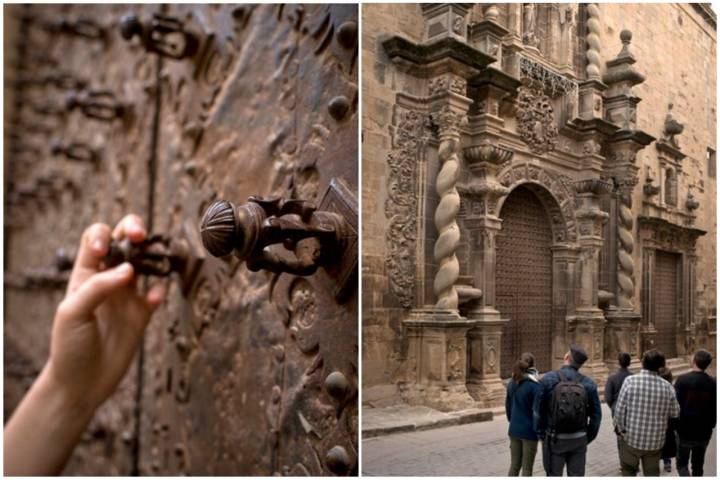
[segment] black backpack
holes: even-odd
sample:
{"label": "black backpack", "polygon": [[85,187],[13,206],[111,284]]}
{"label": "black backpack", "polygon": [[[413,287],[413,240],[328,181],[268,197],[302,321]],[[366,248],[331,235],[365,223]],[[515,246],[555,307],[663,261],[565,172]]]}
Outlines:
{"label": "black backpack", "polygon": [[558,371],[560,381],[555,387],[552,393],[550,405],[550,425],[555,433],[574,433],[586,429],[587,425],[587,418],[588,396],[585,388],[580,382],[583,377],[579,372],[576,380],[568,380],[562,372]]}

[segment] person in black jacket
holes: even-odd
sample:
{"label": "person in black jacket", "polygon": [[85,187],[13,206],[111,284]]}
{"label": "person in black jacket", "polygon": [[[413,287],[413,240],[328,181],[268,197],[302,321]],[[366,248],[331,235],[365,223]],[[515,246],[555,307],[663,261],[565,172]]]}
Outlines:
{"label": "person in black jacket", "polygon": [[682,476],[689,476],[688,467],[692,456],[692,476],[702,476],[706,448],[712,436],[712,432],[716,424],[716,381],[709,375],[705,371],[712,362],[712,355],[706,350],[701,349],[695,353],[693,360],[693,367],[692,371],[677,378],[675,385],[676,396],[680,407],[680,415],[678,429],[679,442],[677,463],[678,473]]}
{"label": "person in black jacket", "polygon": [[632,359],[629,354],[625,352],[621,352],[618,356],[618,362],[620,367],[616,372],[609,376],[605,388],[605,400],[609,407],[614,411],[614,407],[619,395],[620,390],[625,379],[632,374],[628,368]]}
{"label": "person in black jacket", "polygon": [[[664,467],[665,472],[671,472],[671,459],[676,457],[677,451],[676,431],[678,418],[671,418],[668,422],[668,426],[666,431],[665,440],[661,453],[661,457]],[[673,376],[671,371],[668,367],[663,367],[658,370],[659,376],[671,384],[673,383]]]}
{"label": "person in black jacket", "polygon": [[507,386],[506,407],[506,415],[509,422],[508,434],[510,438],[511,462],[508,476],[519,476],[521,468],[523,476],[532,476],[533,469],[537,448],[538,438],[533,428],[533,404],[539,389],[538,371],[534,368],[534,356],[529,353],[524,353],[515,365],[513,369],[512,379]]}
{"label": "person in black jacket", "polygon": [[[564,365],[558,370],[549,372],[543,376],[533,408],[533,418],[534,428],[542,442],[543,465],[548,476],[563,476],[563,470],[567,469],[567,476],[584,476],[586,459],[587,446],[597,437],[602,417],[600,400],[595,382],[590,378],[580,374],[579,370],[588,358],[587,354],[583,348],[577,345],[572,345],[564,358]],[[586,403],[582,427],[574,432],[557,432],[556,425],[559,419],[553,417],[553,398],[557,387],[568,382],[578,382],[585,390]]]}
{"label": "person in black jacket", "polygon": [[[614,410],[622,385],[626,378],[632,375],[632,374],[628,368],[631,362],[631,356],[626,352],[620,352],[618,355],[618,362],[620,367],[616,372],[609,376],[605,388],[605,401],[611,409],[612,416],[614,414]],[[618,454],[620,451],[620,438],[618,435],[617,438]]]}

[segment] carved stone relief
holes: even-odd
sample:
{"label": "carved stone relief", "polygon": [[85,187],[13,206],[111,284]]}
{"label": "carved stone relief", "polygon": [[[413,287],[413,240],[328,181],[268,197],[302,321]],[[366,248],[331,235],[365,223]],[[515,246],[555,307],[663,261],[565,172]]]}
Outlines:
{"label": "carved stone relief", "polygon": [[558,134],[552,101],[539,87],[524,86],[519,88],[516,117],[518,124],[518,131],[531,152],[541,155],[554,150],[557,144]]}
{"label": "carved stone relief", "polygon": [[543,65],[525,57],[521,57],[520,62],[520,69],[521,77],[535,86],[540,87],[552,98],[560,96],[572,94],[577,90],[577,83],[552,71]]}
{"label": "carved stone relief", "polygon": [[415,244],[417,236],[417,209],[418,205],[417,164],[423,157],[423,149],[428,135],[426,114],[416,111],[399,109],[396,113],[396,124],[393,128],[393,149],[389,154],[387,160],[389,170],[387,180],[388,199],[385,204],[385,214],[389,221],[386,237],[388,250],[385,261],[390,283],[390,289],[404,308],[410,308],[413,304],[416,261],[415,254]]}
{"label": "carved stone relief", "polygon": [[574,190],[572,183],[568,183],[569,178],[538,166],[527,164],[517,164],[501,172],[498,176],[500,183],[511,190],[518,185],[525,183],[533,183],[545,187],[537,192],[541,199],[545,198],[545,202],[552,224],[554,240],[558,242],[573,242],[577,240],[577,233],[575,215],[577,205]]}

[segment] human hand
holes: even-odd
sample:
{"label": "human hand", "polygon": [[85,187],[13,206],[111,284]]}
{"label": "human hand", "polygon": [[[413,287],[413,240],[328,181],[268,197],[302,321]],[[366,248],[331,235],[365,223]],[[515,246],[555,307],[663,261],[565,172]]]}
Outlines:
{"label": "human hand", "polygon": [[93,410],[110,396],[124,376],[136,351],[152,313],[164,299],[165,289],[161,283],[152,286],[146,294],[139,293],[132,265],[126,262],[112,269],[104,269],[101,259],[108,251],[111,237],[118,241],[126,238],[135,243],[142,241],[147,235],[142,221],[137,215],[128,215],[121,220],[112,233],[106,224],[94,224],[84,232],[67,289],[66,295],[56,311],[51,338],[50,357],[46,366],[46,380],[59,390],[70,404]]}

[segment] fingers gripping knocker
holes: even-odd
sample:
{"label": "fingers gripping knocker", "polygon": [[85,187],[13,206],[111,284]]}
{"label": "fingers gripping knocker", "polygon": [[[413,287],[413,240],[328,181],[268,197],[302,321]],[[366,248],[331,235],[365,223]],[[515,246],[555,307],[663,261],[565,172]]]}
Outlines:
{"label": "fingers gripping knocker", "polygon": [[158,235],[153,235],[138,243],[132,243],[127,239],[118,242],[113,241],[107,254],[102,258],[107,267],[113,267],[125,262],[131,263],[138,274],[158,276],[168,276],[174,271],[179,271],[186,257],[185,253],[177,250],[177,245],[166,236]]}
{"label": "fingers gripping knocker", "polygon": [[[113,268],[125,262],[132,264],[135,272],[140,275],[163,276],[168,276],[174,271],[181,271],[188,259],[188,254],[182,242],[174,242],[169,237],[162,235],[153,235],[138,243],[133,243],[128,239],[118,240],[112,240],[107,253],[100,259],[106,268]],[[56,252],[56,267],[60,272],[72,269],[75,262],[76,253],[61,249]]]}

